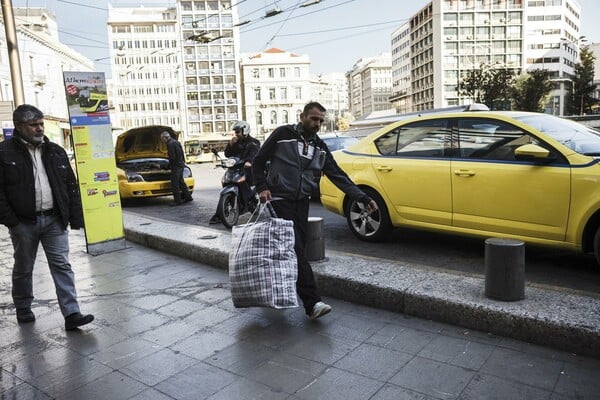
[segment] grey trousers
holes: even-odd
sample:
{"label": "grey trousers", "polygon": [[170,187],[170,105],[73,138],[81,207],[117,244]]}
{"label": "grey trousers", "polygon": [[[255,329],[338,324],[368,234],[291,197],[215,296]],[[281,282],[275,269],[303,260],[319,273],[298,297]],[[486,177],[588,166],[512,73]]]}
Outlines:
{"label": "grey trousers", "polygon": [[33,288],[32,275],[39,244],[40,242],[44,250],[55,286],[58,301],[63,317],[80,311],[77,299],[74,281],[74,274],[68,259],[69,248],[68,233],[57,216],[38,216],[35,224],[21,223],[9,229],[14,251],[14,265],[12,275],[12,295],[15,308],[30,308],[33,300]]}

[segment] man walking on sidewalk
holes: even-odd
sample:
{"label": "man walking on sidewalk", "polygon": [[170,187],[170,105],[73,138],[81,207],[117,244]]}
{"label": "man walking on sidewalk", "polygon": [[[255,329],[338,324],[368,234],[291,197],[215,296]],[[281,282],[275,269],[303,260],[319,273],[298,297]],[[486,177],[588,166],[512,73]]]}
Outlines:
{"label": "man walking on sidewalk", "polygon": [[[297,292],[303,303],[306,313],[310,319],[316,319],[330,312],[332,307],[322,302],[317,289],[312,269],[304,253],[307,236],[310,195],[316,187],[314,176],[323,172],[335,185],[354,199],[364,203],[369,213],[378,209],[376,203],[360,190],[338,166],[324,142],[316,135],[324,121],[326,109],[316,101],[305,105],[299,124],[280,126],[268,137],[253,160],[253,174],[261,202],[270,201],[278,217],[293,221],[295,234],[295,250],[298,262]],[[268,162],[270,162],[268,173],[264,174]]]}
{"label": "man walking on sidewalk", "polygon": [[31,308],[33,297],[32,274],[39,244],[43,246],[55,286],[59,305],[65,320],[65,329],[70,330],[89,323],[94,319],[93,315],[81,315],[77,299],[73,273],[68,258],[69,247],[67,226],[71,224],[71,229],[80,229],[83,225],[83,215],[78,185],[64,149],[44,136],[44,117],[42,112],[32,105],[23,104],[13,111],[14,137],[0,143],[0,222],[8,227],[14,250],[14,265],[12,275],[12,294],[18,323],[27,323],[35,321],[35,316]]}
{"label": "man walking on sidewalk", "polygon": [[161,133],[161,139],[167,146],[170,170],[171,172],[171,187],[174,199],[173,207],[193,200],[183,176],[183,172],[185,167],[185,156],[181,144],[176,140],[172,138],[169,132],[165,131]]}

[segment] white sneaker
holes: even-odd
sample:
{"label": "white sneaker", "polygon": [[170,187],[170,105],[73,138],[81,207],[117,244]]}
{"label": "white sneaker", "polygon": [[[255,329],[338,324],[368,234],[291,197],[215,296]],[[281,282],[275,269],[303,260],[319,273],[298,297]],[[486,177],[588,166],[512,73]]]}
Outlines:
{"label": "white sneaker", "polygon": [[323,316],[329,313],[332,309],[329,305],[323,302],[317,302],[314,306],[311,313],[309,317],[310,320],[314,320]]}

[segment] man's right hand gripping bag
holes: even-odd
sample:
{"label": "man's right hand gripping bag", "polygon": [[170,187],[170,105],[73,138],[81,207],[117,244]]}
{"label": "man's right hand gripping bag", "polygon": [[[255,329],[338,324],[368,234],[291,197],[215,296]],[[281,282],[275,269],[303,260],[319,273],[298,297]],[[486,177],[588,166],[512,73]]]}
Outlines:
{"label": "man's right hand gripping bag", "polygon": [[293,221],[277,218],[271,204],[267,202],[260,205],[255,211],[247,224],[233,226],[232,231],[232,246],[229,258],[229,273],[233,305],[238,308],[251,307],[290,308],[299,306],[296,294],[297,268],[297,260],[294,248],[294,234]]}

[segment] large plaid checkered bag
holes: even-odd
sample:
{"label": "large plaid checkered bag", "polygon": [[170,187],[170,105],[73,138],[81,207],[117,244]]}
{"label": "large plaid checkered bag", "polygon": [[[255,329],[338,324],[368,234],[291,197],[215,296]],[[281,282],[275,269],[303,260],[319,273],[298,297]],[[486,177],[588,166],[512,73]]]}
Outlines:
{"label": "large plaid checkered bag", "polygon": [[232,247],[229,256],[229,273],[232,298],[235,307],[240,308],[254,306],[276,308],[276,309],[298,307],[298,302],[296,294],[297,268],[297,260],[294,248],[294,234],[293,221],[277,218],[271,204],[267,202],[259,206],[255,212],[257,218],[253,221],[254,213],[247,224],[233,226],[232,231]]}

